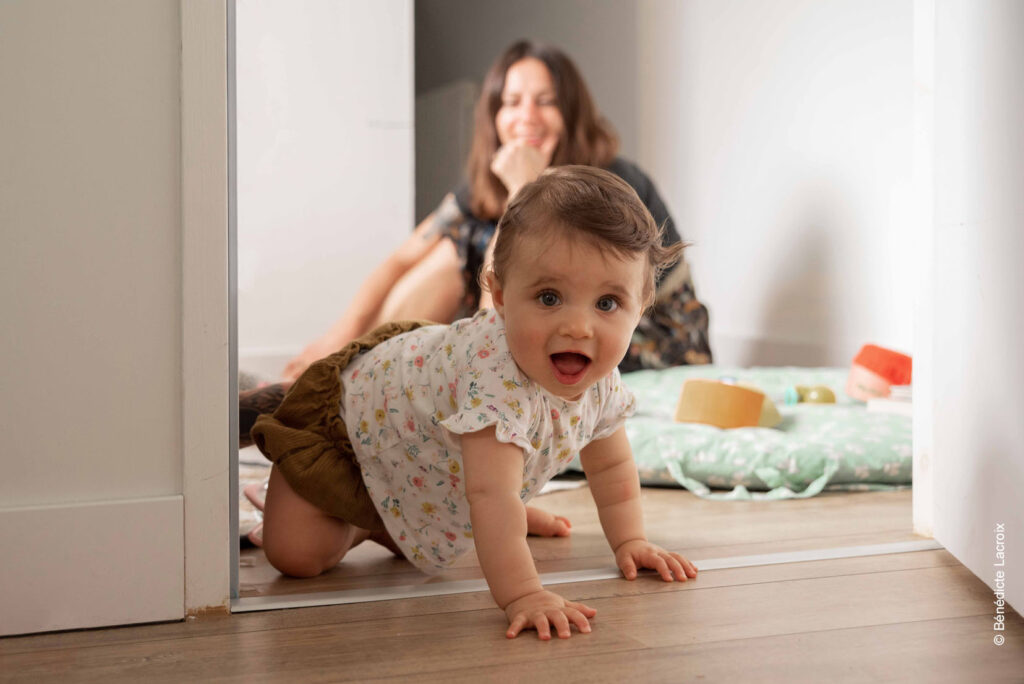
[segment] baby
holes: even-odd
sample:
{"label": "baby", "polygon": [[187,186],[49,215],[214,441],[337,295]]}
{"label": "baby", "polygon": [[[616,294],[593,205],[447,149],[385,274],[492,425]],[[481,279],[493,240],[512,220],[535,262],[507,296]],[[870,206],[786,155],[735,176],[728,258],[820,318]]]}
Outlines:
{"label": "baby", "polygon": [[482,275],[495,307],[449,326],[391,323],[317,363],[300,378],[273,416],[261,416],[251,434],[273,465],[266,500],[263,541],[268,560],[285,575],[313,576],[335,566],[353,545],[370,538],[401,554],[425,572],[440,572],[474,547],[494,600],[507,613],[509,638],[530,627],[543,639],[571,636],[571,624],[588,633],[596,610],[543,589],[526,540],[527,534],[568,535],[568,520],[524,505],[579,453],[606,537],[624,577],[633,580],[639,568],[655,569],[666,582],[696,577],[697,569],[682,556],[648,542],[643,529],[638,475],[623,425],[636,406],[617,369],[644,308],[653,302],[656,273],[677,259],[682,245],[663,247],[661,232],[632,188],[615,175],[593,167],[566,166],[550,169],[517,193],[500,222],[491,267]]}

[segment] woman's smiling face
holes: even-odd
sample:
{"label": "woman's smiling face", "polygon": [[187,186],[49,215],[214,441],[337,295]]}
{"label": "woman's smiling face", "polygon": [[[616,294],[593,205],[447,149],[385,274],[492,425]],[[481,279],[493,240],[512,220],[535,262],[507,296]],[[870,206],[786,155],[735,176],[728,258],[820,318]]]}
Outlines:
{"label": "woman's smiling face", "polygon": [[507,71],[501,97],[502,103],[495,117],[495,125],[501,146],[520,141],[540,149],[550,157],[564,132],[564,121],[558,105],[557,93],[549,71],[543,62],[533,57],[526,57],[514,63]]}
{"label": "woman's smiling face", "polygon": [[576,400],[592,385],[612,372],[624,356],[643,309],[641,295],[647,275],[647,264],[642,255],[623,257],[585,241],[564,237],[546,238],[539,236],[524,236],[518,244],[503,283],[499,283],[491,273],[490,284],[495,307],[504,320],[509,348],[514,359],[523,372],[549,392],[566,399]]}

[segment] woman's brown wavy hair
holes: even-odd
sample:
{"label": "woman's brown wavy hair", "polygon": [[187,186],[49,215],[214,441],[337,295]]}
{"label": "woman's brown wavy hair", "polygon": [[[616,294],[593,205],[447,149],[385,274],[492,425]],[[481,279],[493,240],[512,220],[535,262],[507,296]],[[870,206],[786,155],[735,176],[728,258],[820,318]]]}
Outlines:
{"label": "woman's brown wavy hair", "polygon": [[496,115],[502,104],[502,94],[508,69],[521,59],[533,57],[545,64],[551,76],[556,92],[557,105],[564,123],[564,131],[552,157],[551,166],[572,164],[607,167],[617,155],[619,140],[610,124],[599,114],[587,87],[575,65],[565,53],[555,47],[522,39],[512,44],[498,57],[485,76],[475,111],[474,136],[467,164],[467,173],[471,197],[471,211],[480,219],[497,220],[504,210],[508,191],[490,169],[490,163],[500,144],[495,124]]}

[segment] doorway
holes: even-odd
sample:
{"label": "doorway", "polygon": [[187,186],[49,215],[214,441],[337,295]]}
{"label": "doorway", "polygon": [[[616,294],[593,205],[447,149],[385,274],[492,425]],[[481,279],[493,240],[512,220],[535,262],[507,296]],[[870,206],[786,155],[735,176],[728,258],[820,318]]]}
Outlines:
{"label": "doorway", "polygon": [[[901,93],[885,116],[837,134],[818,125],[801,133],[788,123],[788,138],[774,134],[791,111],[778,102],[813,100],[840,111],[871,92],[886,98],[897,79],[877,79],[848,100],[804,77],[798,47],[852,8],[804,17],[784,3],[764,11],[789,28],[794,40],[767,68],[721,52],[694,27],[726,26],[718,39],[743,44],[764,17],[695,5],[651,8],[630,3],[522,3],[513,17],[497,3],[391,3],[355,11],[309,2],[310,14],[265,5],[261,37],[250,45],[263,72],[259,88],[239,93],[239,358],[243,365],[281,364],[330,324],[370,267],[388,253],[432,204],[421,175],[449,163],[438,157],[426,164],[422,141],[442,139],[444,149],[463,149],[458,130],[430,137],[420,125],[420,112],[450,109],[452,116],[434,116],[447,125],[464,119],[467,94],[502,43],[531,33],[566,48],[579,62],[599,104],[620,131],[623,153],[637,160],[655,177],[687,239],[695,241],[692,256],[697,282],[719,322],[712,338],[720,359],[735,366],[817,363],[839,367],[848,362],[865,328],[879,329],[905,343],[912,327],[906,301],[890,297],[911,275],[897,273],[895,282],[866,294],[849,284],[871,272],[865,253],[871,234],[855,240],[853,226],[870,225],[885,233],[904,210],[874,193],[874,169],[855,159],[844,167],[839,162],[859,133],[866,141],[882,130],[891,142],[910,132],[913,110],[911,93]],[[904,7],[873,27],[889,40],[912,39],[912,19]],[[728,73],[749,74],[729,88],[721,88],[695,65],[711,56]],[[894,184],[908,183],[911,151],[895,144],[890,158]],[[279,326],[258,344],[245,343],[256,309]],[[387,180],[352,186],[340,159],[350,162],[364,153],[378,162],[357,165],[361,180],[387,174]],[[729,282],[739,259],[762,286],[736,294]],[[245,147],[243,126],[273,128],[260,151]],[[360,66],[370,62],[386,70],[372,79],[360,68],[314,76],[324,64]],[[313,254],[300,279],[280,265],[286,257]],[[338,226],[356,227],[353,248],[335,252]],[[253,16],[238,17],[239,49],[247,49],[244,33],[260,26]],[[481,38],[459,42],[444,39],[444,27]],[[843,322],[831,317],[833,299],[854,313]],[[333,296],[295,307],[307,291],[330,292]],[[865,73],[872,73],[892,55],[880,54],[864,62]],[[245,242],[249,225],[255,239],[271,246],[260,254]],[[893,246],[902,254],[909,248],[913,237],[899,232]],[[300,37],[304,48],[290,57],[288,35]],[[871,305],[886,300],[891,308],[876,316],[878,307],[859,303],[867,295]],[[730,199],[741,188],[754,189],[743,204]],[[377,576],[388,558],[366,558]],[[353,101],[341,95],[353,91],[378,94]],[[246,215],[245,192],[261,203]],[[851,69],[837,50],[832,68]],[[431,67],[420,57],[421,51],[438,55]],[[678,94],[662,88],[668,82],[681,84]],[[240,63],[239,79],[255,76]],[[374,60],[359,51],[380,48]],[[556,494],[572,507],[574,494]],[[586,9],[587,24],[581,32],[578,19]],[[905,58],[898,66],[909,73],[913,65]],[[758,124],[759,119],[775,121],[775,128]],[[413,147],[413,108],[418,134]],[[857,123],[856,110],[843,120]],[[343,83],[336,95],[328,84]],[[444,12],[460,13],[456,23]],[[401,189],[380,193],[382,185]],[[379,158],[392,162],[380,170]]]}

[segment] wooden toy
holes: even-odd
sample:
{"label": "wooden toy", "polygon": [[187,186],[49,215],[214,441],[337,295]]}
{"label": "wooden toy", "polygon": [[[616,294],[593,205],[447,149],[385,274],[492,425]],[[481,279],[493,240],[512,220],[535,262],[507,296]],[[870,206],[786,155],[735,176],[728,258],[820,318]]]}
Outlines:
{"label": "wooden toy", "polygon": [[712,425],[724,429],[740,427],[759,427],[764,402],[766,398],[763,392],[747,387],[704,379],[689,379],[684,383],[675,415],[676,422],[694,422]]}

